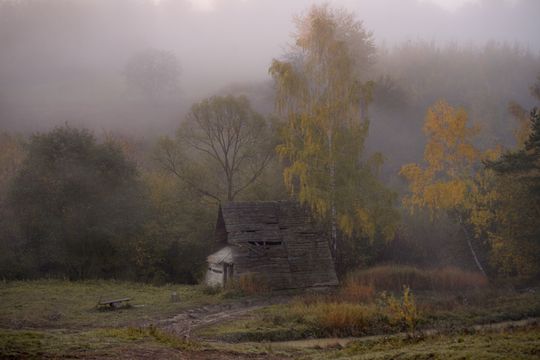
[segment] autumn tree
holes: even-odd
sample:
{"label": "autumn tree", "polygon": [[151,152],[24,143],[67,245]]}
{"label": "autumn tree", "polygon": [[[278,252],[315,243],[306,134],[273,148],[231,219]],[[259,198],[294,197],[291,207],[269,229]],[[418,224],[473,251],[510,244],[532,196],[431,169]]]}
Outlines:
{"label": "autumn tree", "polygon": [[166,138],[161,141],[158,159],[163,167],[192,189],[217,202],[234,200],[259,179],[272,159],[275,147],[271,127],[263,117],[253,110],[245,97],[223,96],[215,96],[195,104],[178,130],[176,140]]}
{"label": "autumn tree", "polygon": [[416,208],[428,208],[434,217],[443,212],[447,214],[461,227],[471,254],[478,269],[485,274],[485,269],[473,245],[474,235],[471,230],[469,219],[471,215],[472,202],[473,198],[479,191],[479,186],[475,178],[475,168],[483,155],[473,144],[473,138],[478,134],[479,128],[468,125],[468,116],[465,110],[461,108],[454,108],[444,101],[439,101],[428,110],[425,120],[424,131],[428,139],[424,153],[424,165],[418,164],[408,164],[402,167],[400,174],[404,176],[409,183],[410,194],[403,199],[403,204],[412,211]]}
{"label": "autumn tree", "polygon": [[378,235],[388,238],[393,235],[396,217],[392,209],[393,195],[376,179],[375,174],[382,161],[382,156],[378,154],[368,159],[363,159],[364,145],[369,126],[368,106],[371,101],[373,83],[365,79],[375,51],[371,35],[353,15],[342,10],[334,10],[325,5],[312,7],[305,15],[296,19],[297,33],[295,37],[295,45],[285,60],[273,60],[269,72],[274,79],[277,92],[277,111],[285,121],[281,134],[281,143],[276,150],[285,162],[284,178],[289,191],[321,218],[329,220],[334,256],[338,249],[338,229],[347,235],[357,234],[372,239]]}

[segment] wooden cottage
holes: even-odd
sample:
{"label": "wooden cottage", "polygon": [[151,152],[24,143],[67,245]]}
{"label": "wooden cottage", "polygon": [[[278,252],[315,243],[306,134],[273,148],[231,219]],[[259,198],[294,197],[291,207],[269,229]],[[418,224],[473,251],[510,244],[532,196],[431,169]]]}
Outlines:
{"label": "wooden cottage", "polygon": [[211,286],[221,286],[230,281],[248,273],[262,280],[272,289],[283,289],[336,286],[338,283],[327,237],[323,231],[315,226],[308,212],[297,203],[282,201],[272,202],[232,202],[220,206],[215,233],[216,239],[220,246],[220,250],[209,256],[206,283]]}

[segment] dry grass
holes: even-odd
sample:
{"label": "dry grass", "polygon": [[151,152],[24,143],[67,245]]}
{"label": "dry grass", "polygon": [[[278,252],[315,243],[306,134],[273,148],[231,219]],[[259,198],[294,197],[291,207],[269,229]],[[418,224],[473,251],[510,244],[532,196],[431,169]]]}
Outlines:
{"label": "dry grass", "polygon": [[372,287],[377,291],[401,291],[403,286],[407,286],[414,290],[452,291],[484,288],[488,286],[488,281],[486,277],[481,274],[450,267],[435,269],[427,269],[425,270],[409,266],[386,265],[358,271],[351,273],[347,278],[345,284],[350,287],[354,284],[359,287]]}
{"label": "dry grass", "polygon": [[268,294],[270,293],[270,289],[265,279],[252,273],[247,273],[240,275],[238,279],[232,282],[227,285],[226,292],[228,295],[249,296],[255,296]]}
{"label": "dry grass", "polygon": [[287,317],[291,318],[295,318],[302,322],[310,324],[314,332],[319,336],[360,336],[373,333],[374,329],[380,328],[382,323],[386,323],[385,317],[374,304],[370,305],[338,302],[329,302],[323,301],[308,303],[301,301],[294,301],[287,311]]}
{"label": "dry grass", "polygon": [[407,286],[403,290],[403,295],[398,297],[383,293],[376,300],[373,288],[351,285],[345,289],[351,292],[352,301],[345,300],[338,296],[322,296],[300,297],[295,299],[287,310],[285,315],[290,319],[294,319],[298,322],[306,323],[319,336],[359,336],[384,332],[390,329],[414,331],[419,320],[419,313],[411,290]]}
{"label": "dry grass", "polygon": [[347,279],[340,290],[339,294],[339,298],[343,301],[350,302],[356,302],[365,303],[373,301],[376,293],[375,288],[371,285],[363,284]]}

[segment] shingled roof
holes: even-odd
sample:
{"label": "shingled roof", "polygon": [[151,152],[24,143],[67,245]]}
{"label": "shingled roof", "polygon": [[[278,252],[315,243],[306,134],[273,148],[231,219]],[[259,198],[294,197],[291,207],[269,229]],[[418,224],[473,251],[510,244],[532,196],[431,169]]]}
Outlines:
{"label": "shingled roof", "polygon": [[[332,286],[338,283],[329,247],[327,234],[316,225],[308,211],[295,202],[285,201],[274,201],[270,202],[233,202],[225,204],[220,207],[216,229],[216,240],[224,246],[230,246],[235,276],[239,276],[243,273],[254,273],[265,278],[272,288],[295,288],[321,286]],[[215,255],[209,262],[216,259]]]}

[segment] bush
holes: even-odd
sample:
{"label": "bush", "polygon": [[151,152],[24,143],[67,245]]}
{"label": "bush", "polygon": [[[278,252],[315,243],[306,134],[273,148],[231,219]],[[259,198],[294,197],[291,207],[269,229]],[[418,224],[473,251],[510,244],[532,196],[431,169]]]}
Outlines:
{"label": "bush", "polygon": [[489,284],[486,277],[479,273],[466,271],[456,268],[449,267],[437,269],[421,269],[410,266],[386,265],[358,271],[349,274],[345,282],[349,286],[356,283],[356,286],[371,286],[377,291],[387,291],[400,292],[405,285],[411,289],[418,290],[451,291],[472,289],[485,287]]}
{"label": "bush", "polygon": [[386,308],[389,313],[389,320],[391,324],[400,326],[405,330],[411,332],[415,331],[419,321],[419,314],[414,297],[409,287],[404,286],[403,291],[403,297],[397,300],[394,296],[383,293],[383,298]]}

